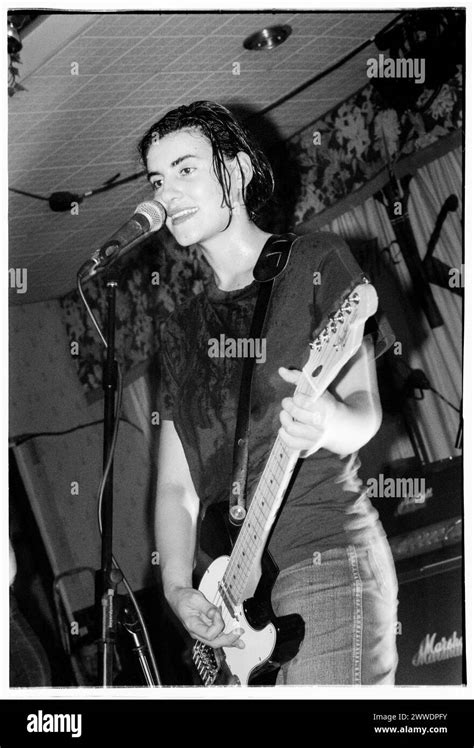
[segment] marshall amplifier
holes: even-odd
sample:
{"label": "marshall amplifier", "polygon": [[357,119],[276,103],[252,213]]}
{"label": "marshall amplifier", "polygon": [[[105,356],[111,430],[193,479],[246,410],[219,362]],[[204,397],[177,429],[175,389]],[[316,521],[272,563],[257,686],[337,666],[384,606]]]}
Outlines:
{"label": "marshall amplifier", "polygon": [[392,552],[395,562],[397,562],[423,554],[447,548],[457,544],[462,543],[463,531],[463,526],[462,517],[453,517],[433,524],[421,527],[410,532],[395,536],[392,536],[389,540]]}
{"label": "marshall amplifier", "polygon": [[395,681],[397,685],[461,685],[466,683],[464,649],[464,595],[462,545],[458,543],[433,551],[401,560],[396,563],[399,586],[399,600],[397,634],[397,643],[399,662]]}
{"label": "marshall amplifier", "polygon": [[376,509],[389,540],[395,562],[399,586],[399,601],[397,629],[397,645],[399,660],[395,681],[397,685],[461,685],[466,683],[464,651],[463,512],[463,474],[462,457],[451,457],[437,462],[422,465],[414,459],[400,460],[387,466],[377,474],[365,478],[369,498]]}
{"label": "marshall amplifier", "polygon": [[381,472],[374,476],[366,478],[367,494],[379,514],[383,526],[389,538],[396,535],[405,534],[423,527],[450,520],[463,515],[463,474],[462,457],[451,457],[437,462],[420,465],[413,459],[402,460],[390,464]]}

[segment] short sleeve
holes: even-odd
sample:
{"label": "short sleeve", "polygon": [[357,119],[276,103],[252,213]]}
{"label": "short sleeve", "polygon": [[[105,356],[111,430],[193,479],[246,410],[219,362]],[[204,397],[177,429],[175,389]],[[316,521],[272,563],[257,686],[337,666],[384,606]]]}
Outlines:
{"label": "short sleeve", "polygon": [[327,232],[322,232],[313,236],[315,241],[314,256],[316,265],[315,280],[313,291],[313,302],[315,322],[318,328],[326,323],[329,314],[337,310],[348,293],[352,291],[355,286],[362,282],[366,275],[359,266],[345,241],[335,234]]}
{"label": "short sleeve", "polygon": [[396,337],[386,315],[379,306],[377,312],[367,320],[364,331],[364,337],[370,336],[372,340],[374,348],[374,358],[376,359],[388,351],[390,347],[394,344]]}
{"label": "short sleeve", "polygon": [[[319,268],[320,285],[315,287],[314,303],[317,321],[324,320],[323,310],[327,312],[339,306],[343,298],[354,285],[360,282],[365,278],[371,281],[370,275],[362,270],[346,242],[336,234],[326,233],[325,238],[325,252],[321,256],[321,262]],[[391,326],[379,303],[377,310],[366,322],[364,336],[371,336],[374,348],[374,357],[377,358],[387,351],[395,341],[395,336]]]}

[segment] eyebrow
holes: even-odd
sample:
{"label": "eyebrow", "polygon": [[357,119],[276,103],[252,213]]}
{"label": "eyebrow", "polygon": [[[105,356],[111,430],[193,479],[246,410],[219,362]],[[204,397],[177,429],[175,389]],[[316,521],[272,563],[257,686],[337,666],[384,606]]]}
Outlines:
{"label": "eyebrow", "polygon": [[[174,160],[171,164],[172,168],[178,165],[183,161],[186,159],[191,158],[196,158],[198,157],[194,154],[188,154],[181,156]],[[161,176],[161,172],[147,172],[147,179],[149,180],[151,177],[156,176]]]}

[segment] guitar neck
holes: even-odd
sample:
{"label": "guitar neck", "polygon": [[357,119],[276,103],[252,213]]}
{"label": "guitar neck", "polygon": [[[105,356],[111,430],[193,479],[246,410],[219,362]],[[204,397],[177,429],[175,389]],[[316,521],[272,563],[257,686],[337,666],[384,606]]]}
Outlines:
{"label": "guitar neck", "polygon": [[249,585],[259,565],[267,539],[297,461],[299,453],[289,449],[278,435],[271,452],[252,499],[244,524],[243,524],[232,552],[230,560],[222,581],[225,592],[233,605],[241,604],[254,590],[249,590]]}

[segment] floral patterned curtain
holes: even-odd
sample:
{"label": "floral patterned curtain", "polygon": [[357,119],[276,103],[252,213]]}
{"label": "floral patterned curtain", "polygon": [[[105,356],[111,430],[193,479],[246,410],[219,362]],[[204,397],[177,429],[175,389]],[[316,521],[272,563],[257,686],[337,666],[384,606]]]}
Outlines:
{"label": "floral patterned curtain", "polygon": [[[163,229],[143,242],[121,273],[116,299],[116,359],[123,368],[125,376],[129,381],[141,372],[140,366],[150,361],[159,350],[160,330],[161,325],[174,308],[192,293],[197,293],[202,290],[206,272],[197,260],[198,250],[194,247],[184,250],[177,245],[167,230]],[[76,342],[78,347],[71,345],[71,350],[77,353],[76,358],[79,378],[87,394],[100,389],[102,384],[102,365],[104,349],[76,289],[61,299],[62,312],[70,344]],[[107,311],[106,284],[104,275],[99,275],[83,285],[84,294],[102,330],[105,326]]]}
{"label": "floral patterned curtain", "polygon": [[[283,187],[259,223],[268,230],[279,231],[304,223],[365,185],[387,166],[387,160],[411,154],[441,140],[462,126],[462,107],[463,101],[462,72],[459,68],[456,76],[436,92],[422,87],[415,111],[408,111],[399,115],[384,102],[373,85],[369,84],[286,143],[285,159],[281,147],[270,157],[275,166],[278,184],[278,168],[291,163],[292,178],[282,180]],[[194,247],[182,250],[164,228],[141,245],[122,273],[117,299],[117,358],[130,382],[159,352],[160,326],[175,306],[192,293],[201,291],[210,272],[198,262],[199,250]],[[69,341],[78,343],[77,361],[78,377],[87,394],[101,391],[103,350],[78,294],[75,290],[60,300]],[[106,300],[103,276],[86,283],[85,293],[97,317],[105,322]],[[286,216],[290,193],[297,196],[291,207],[291,217]],[[282,215],[289,225],[282,227]]]}
{"label": "floral patterned curtain", "polygon": [[297,163],[301,181],[299,198],[295,208],[295,224],[306,222],[322,211],[338,202],[367,183],[386,167],[389,160],[406,156],[423,149],[462,127],[463,85],[461,67],[456,76],[442,86],[438,92],[426,88],[422,89],[414,110],[398,115],[396,110],[388,107],[372,84],[367,85],[289,142],[289,147],[293,160]]}

